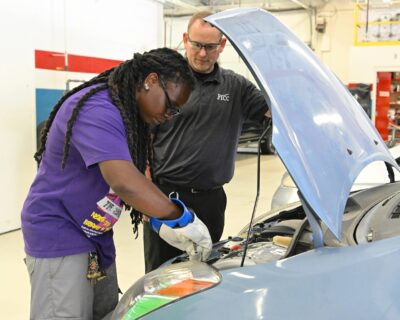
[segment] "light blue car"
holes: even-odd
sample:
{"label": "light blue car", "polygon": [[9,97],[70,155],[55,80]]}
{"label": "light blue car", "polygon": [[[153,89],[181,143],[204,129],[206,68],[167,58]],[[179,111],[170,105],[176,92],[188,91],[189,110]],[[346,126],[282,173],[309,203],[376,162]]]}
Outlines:
{"label": "light blue car", "polygon": [[[261,89],[270,97],[273,122],[273,144],[299,191],[299,202],[260,217],[243,229],[238,236],[216,244],[207,263],[190,262],[184,254],[141,278],[124,294],[113,315],[113,319],[252,319],[280,320],[285,319],[400,319],[400,184],[394,181],[394,170],[400,169],[364,111],[334,74],[289,30],[268,12],[257,9],[237,9],[221,12],[206,19],[226,35],[250,68]],[[349,194],[356,178],[363,168],[377,160],[387,164],[387,182],[375,187]]]}

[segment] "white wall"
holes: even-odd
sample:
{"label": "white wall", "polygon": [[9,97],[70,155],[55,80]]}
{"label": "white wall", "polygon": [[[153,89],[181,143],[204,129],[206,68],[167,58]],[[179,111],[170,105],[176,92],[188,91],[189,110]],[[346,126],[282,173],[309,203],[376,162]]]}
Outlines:
{"label": "white wall", "polygon": [[355,82],[359,82],[363,81],[372,83],[376,83],[376,73],[380,71],[400,71],[400,46],[375,46],[373,47],[352,47],[350,51],[349,60],[351,63],[351,68],[349,68],[349,77]]}
{"label": "white wall", "polygon": [[319,58],[331,68],[342,81],[346,84],[349,82],[348,73],[349,62],[348,57],[350,48],[353,46],[353,13],[354,5],[352,1],[346,0],[336,0],[331,2],[324,7],[317,10],[316,15],[316,20],[325,19],[326,21],[326,30],[323,34],[315,32],[314,34],[315,46],[315,52]]}
{"label": "white wall", "polygon": [[95,74],[70,74],[63,72],[35,70],[35,49],[70,53],[119,60],[124,60],[132,57],[133,52],[142,51],[162,46],[164,37],[163,13],[161,3],[149,0],[84,0],[44,0],[38,1],[22,0],[0,1],[0,74],[0,110],[1,114],[0,137],[0,203],[2,204],[0,214],[0,233],[20,227],[20,212],[25,198],[36,171],[33,155],[36,149],[35,94],[35,87],[44,87],[65,89],[65,78],[91,78]]}

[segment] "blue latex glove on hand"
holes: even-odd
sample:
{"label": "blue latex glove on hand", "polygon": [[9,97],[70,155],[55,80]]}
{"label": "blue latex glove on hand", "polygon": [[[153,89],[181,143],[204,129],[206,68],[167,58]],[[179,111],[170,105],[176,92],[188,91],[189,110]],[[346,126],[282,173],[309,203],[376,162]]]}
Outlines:
{"label": "blue latex glove on hand", "polygon": [[170,200],[179,206],[183,210],[183,214],[178,219],[172,220],[160,220],[150,216],[149,222],[155,232],[159,234],[162,239],[171,245],[183,251],[187,252],[191,260],[206,260],[210,253],[212,248],[212,241],[208,229],[200,219],[184,205],[184,203],[178,199],[172,198]]}

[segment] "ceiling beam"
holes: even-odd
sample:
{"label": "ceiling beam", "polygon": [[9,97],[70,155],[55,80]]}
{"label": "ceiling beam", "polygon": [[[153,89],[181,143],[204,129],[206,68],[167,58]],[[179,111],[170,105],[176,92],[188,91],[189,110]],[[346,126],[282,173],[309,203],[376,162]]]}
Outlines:
{"label": "ceiling beam", "polygon": [[198,10],[197,7],[186,2],[181,0],[165,0],[162,2],[167,2],[174,5],[178,6],[182,8],[191,10],[196,11]]}
{"label": "ceiling beam", "polygon": [[[164,9],[164,17],[176,17],[189,16],[196,12],[205,10],[215,12],[222,11],[233,8],[238,8],[238,4],[233,4],[229,5],[225,4],[226,5],[201,6],[191,6],[195,9],[182,8],[168,9]],[[258,1],[243,3],[239,6],[243,8],[246,7],[259,8],[267,10],[273,12],[281,12],[288,11],[310,9],[306,5],[298,0],[288,0],[287,4],[292,2],[292,6],[288,7],[288,5],[280,7],[277,3],[270,7],[266,1]],[[165,0],[170,3],[173,1]]]}
{"label": "ceiling beam", "polygon": [[299,0],[289,0],[292,2],[304,8],[304,9],[308,9],[312,7],[310,6],[308,6],[303,3]]}

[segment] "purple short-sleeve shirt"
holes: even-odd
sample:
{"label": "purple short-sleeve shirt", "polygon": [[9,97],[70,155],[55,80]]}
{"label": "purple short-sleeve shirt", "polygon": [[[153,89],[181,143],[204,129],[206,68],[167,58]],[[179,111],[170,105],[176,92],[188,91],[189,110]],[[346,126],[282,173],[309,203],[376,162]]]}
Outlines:
{"label": "purple short-sleeve shirt", "polygon": [[64,256],[97,250],[102,267],[106,268],[115,260],[115,253],[112,226],[118,218],[118,213],[114,214],[120,207],[120,199],[114,194],[110,193],[110,188],[103,178],[99,169],[98,163],[107,160],[123,160],[132,161],[128,148],[126,132],[120,113],[113,103],[107,90],[101,90],[87,100],[81,109],[75,122],[72,131],[69,154],[64,170],[61,169],[61,164],[67,123],[78,100],[94,86],[81,90],[70,97],[64,102],[57,114],[49,132],[45,151],[35,179],[31,187],[22,211],[22,227],[26,253],[36,258],[47,258]]}

